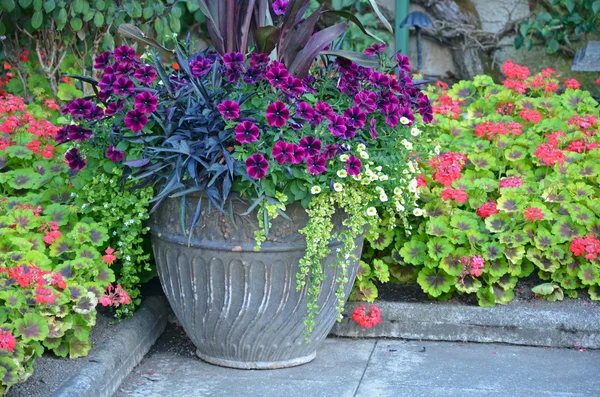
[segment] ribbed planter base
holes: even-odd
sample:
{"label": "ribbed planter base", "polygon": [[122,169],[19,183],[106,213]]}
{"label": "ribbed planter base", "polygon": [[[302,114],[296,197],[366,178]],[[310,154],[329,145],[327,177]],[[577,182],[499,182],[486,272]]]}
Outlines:
{"label": "ribbed planter base", "polygon": [[197,349],[196,354],[199,358],[208,363],[220,366],[239,369],[277,369],[293,367],[305,364],[315,359],[316,355],[316,351],[306,356],[281,361],[261,362],[241,361],[237,361],[225,359],[221,359],[203,354]]}
{"label": "ribbed planter base", "polygon": [[[290,367],[306,363],[314,359],[318,346],[327,336],[339,315],[336,309],[338,280],[343,274],[335,265],[340,242],[332,241],[329,246],[331,253],[322,263],[325,280],[321,283],[318,304],[320,310],[314,319],[315,323],[309,342],[305,342],[305,321],[307,314],[307,284],[298,291],[296,275],[300,272],[299,262],[304,256],[306,245],[303,235],[298,232],[309,221],[306,212],[299,204],[290,205],[286,212],[292,221],[279,218],[273,220],[268,239],[262,245],[261,251],[254,251],[254,233],[259,227],[255,214],[241,215],[248,207],[240,202],[233,202],[233,218],[216,210],[203,215],[190,240],[181,233],[179,216],[181,200],[166,200],[151,218],[152,241],[160,280],[171,307],[188,335],[196,345],[198,358],[213,364],[242,369],[269,369]],[[348,283],[344,292],[349,295],[358,266],[357,261],[347,268]],[[339,210],[333,217],[334,233],[341,230],[346,214]],[[359,258],[364,238],[359,236],[355,239],[356,249],[354,253]],[[189,201],[187,225],[196,204],[193,199]]]}

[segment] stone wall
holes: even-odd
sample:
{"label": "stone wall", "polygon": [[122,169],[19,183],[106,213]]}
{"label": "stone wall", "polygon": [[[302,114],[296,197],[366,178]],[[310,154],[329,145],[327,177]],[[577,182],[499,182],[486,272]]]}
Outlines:
{"label": "stone wall", "polygon": [[[500,65],[508,59],[520,64],[527,65],[533,74],[546,67],[556,68],[564,77],[574,77],[596,96],[600,96],[600,86],[594,84],[600,73],[571,72],[570,67],[572,59],[557,54],[547,55],[544,43],[538,43],[532,50],[522,49],[516,50],[513,45],[514,35],[510,35],[503,38],[496,49],[492,51],[480,51],[479,53],[486,73],[500,79]],[[474,14],[479,22],[479,29],[491,33],[499,33],[509,21],[528,17],[531,13],[529,0],[455,0],[459,7],[463,8]],[[432,39],[424,37],[422,46],[423,52],[423,71],[426,75],[443,78],[456,75],[457,71],[449,48]],[[378,0],[379,5],[386,15],[393,17],[395,13],[395,0]],[[411,60],[411,64],[416,65],[416,39],[412,30],[407,54]],[[425,8],[411,2],[410,11],[418,10],[427,13]],[[586,41],[576,42],[576,47],[585,47]],[[600,34],[592,35],[588,38],[600,40]],[[420,1],[421,5],[428,2]]]}

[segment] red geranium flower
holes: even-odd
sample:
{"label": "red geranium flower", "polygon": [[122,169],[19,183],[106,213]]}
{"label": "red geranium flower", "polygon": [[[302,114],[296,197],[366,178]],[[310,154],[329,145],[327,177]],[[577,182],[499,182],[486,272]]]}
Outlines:
{"label": "red geranium flower", "polygon": [[361,304],[355,308],[352,314],[351,319],[355,321],[363,328],[371,328],[376,325],[382,323],[380,309],[375,305],[369,305],[368,311],[363,303]]}

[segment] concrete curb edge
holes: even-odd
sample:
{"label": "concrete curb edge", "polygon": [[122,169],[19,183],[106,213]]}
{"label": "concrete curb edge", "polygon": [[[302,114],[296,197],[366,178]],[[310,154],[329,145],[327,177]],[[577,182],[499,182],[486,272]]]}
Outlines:
{"label": "concrete curb edge", "polygon": [[350,319],[351,313],[360,302],[347,302],[345,309],[344,318],[341,323],[336,323],[330,334],[346,337],[368,337],[379,338],[384,337],[408,339],[492,343],[501,343],[536,346],[561,347],[572,347],[576,345],[593,349],[600,349],[600,312],[597,307],[549,307],[543,308],[524,305],[510,305],[487,308],[446,303],[411,303],[378,301],[374,303],[381,309],[382,323],[370,329],[363,329]]}
{"label": "concrete curb edge", "polygon": [[101,344],[97,350],[91,353],[86,364],[68,379],[53,393],[51,397],[111,397],[125,378],[142,359],[163,332],[167,324],[168,310],[168,304],[164,297],[154,296],[146,299],[128,322],[116,333]]}

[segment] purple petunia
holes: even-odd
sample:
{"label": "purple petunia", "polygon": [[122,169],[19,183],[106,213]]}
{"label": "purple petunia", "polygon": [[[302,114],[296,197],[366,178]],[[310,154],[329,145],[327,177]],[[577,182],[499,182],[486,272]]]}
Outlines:
{"label": "purple petunia", "polygon": [[157,106],[158,101],[157,97],[149,92],[142,92],[135,97],[134,104],[136,109],[143,113],[149,114],[155,111]]}
{"label": "purple petunia", "polygon": [[89,139],[92,135],[92,131],[88,129],[84,129],[82,126],[76,125],[71,125],[67,126],[68,140],[75,141],[84,141]]}
{"label": "purple petunia", "polygon": [[359,92],[355,95],[353,100],[356,105],[362,110],[367,113],[375,111],[377,107],[377,97],[375,93],[365,90]]}
{"label": "purple petunia", "polygon": [[279,67],[271,66],[265,75],[270,84],[276,88],[280,88],[283,84],[287,82],[287,80],[290,76],[289,72],[283,67]]}
{"label": "purple petunia", "polygon": [[285,104],[280,101],[278,101],[267,106],[266,113],[266,119],[269,125],[277,127],[282,127],[286,123],[290,116],[289,110]]}
{"label": "purple petunia", "polygon": [[322,157],[326,160],[330,160],[334,158],[338,152],[340,148],[339,145],[335,144],[328,144],[324,149],[322,155]]}
{"label": "purple petunia", "polygon": [[292,162],[292,156],[294,149],[292,144],[280,140],[277,141],[272,150],[272,155],[275,160],[280,164],[289,163],[287,162]]}
{"label": "purple petunia", "polygon": [[321,141],[311,136],[307,136],[307,137],[302,138],[299,143],[302,148],[306,151],[307,156],[313,157],[319,154],[321,149],[322,145]]}
{"label": "purple petunia", "polygon": [[399,53],[395,54],[398,65],[398,66],[401,72],[406,73],[406,74],[411,73],[411,69],[409,59],[407,56],[404,56]]}
{"label": "purple petunia", "polygon": [[242,79],[245,83],[250,84],[255,84],[258,80],[263,75],[263,71],[260,69],[256,67],[249,67],[251,68],[247,68],[242,77]]}
{"label": "purple petunia", "polygon": [[120,76],[124,76],[126,77],[132,75],[134,72],[134,68],[132,64],[127,62],[117,62],[114,66],[115,70],[114,73]]}
{"label": "purple petunia", "polygon": [[55,137],[55,141],[59,144],[66,143],[69,139],[68,134],[69,136],[69,127],[71,126],[64,126],[60,128],[59,128]]}
{"label": "purple petunia", "polygon": [[148,65],[141,67],[136,70],[133,76],[141,82],[145,84],[150,84],[154,81],[155,77],[156,79],[157,73],[153,66]]}
{"label": "purple petunia", "polygon": [[106,153],[106,157],[110,159],[112,161],[116,163],[120,162],[124,157],[125,153],[123,151],[117,150],[111,143]]}
{"label": "purple petunia", "polygon": [[308,158],[307,163],[307,168],[310,173],[314,175],[317,175],[322,173],[325,172],[326,168],[326,161],[324,157],[322,156],[316,156]]}
{"label": "purple petunia", "polygon": [[126,115],[124,119],[124,124],[130,129],[135,132],[141,131],[148,121],[148,117],[143,113],[138,110],[134,109],[134,110],[129,111]]}
{"label": "purple petunia", "polygon": [[298,164],[302,162],[307,156],[307,154],[305,150],[302,146],[295,144],[292,145],[291,160],[292,164]]}
{"label": "purple petunia", "polygon": [[272,2],[273,11],[276,15],[281,16],[285,14],[289,4],[288,0],[276,0]]}
{"label": "purple petunia", "polygon": [[347,128],[344,118],[338,115],[334,115],[334,116],[330,118],[330,122],[328,128],[330,131],[334,136],[338,137],[342,136],[346,132]]}
{"label": "purple petunia", "polygon": [[93,105],[92,102],[86,100],[82,98],[78,98],[69,103],[68,108],[70,114],[76,117],[87,117],[92,109]]}
{"label": "purple petunia", "polygon": [[105,51],[98,55],[94,60],[94,69],[99,70],[103,70],[109,66],[111,65],[111,60],[112,62],[113,57],[111,52]]}
{"label": "purple petunia", "polygon": [[104,110],[100,107],[96,105],[94,105],[90,111],[87,118],[90,120],[95,120],[100,119],[104,117]]}
{"label": "purple petunia", "polygon": [[364,53],[368,56],[373,56],[381,54],[386,49],[386,45],[381,43],[376,43],[365,49]]}
{"label": "purple petunia", "polygon": [[315,112],[313,108],[306,102],[300,102],[296,111],[295,116],[306,120],[311,120],[313,117]]}
{"label": "purple petunia", "polygon": [[134,83],[126,77],[119,77],[116,81],[112,86],[114,92],[118,95],[123,97],[127,97],[133,93],[135,88]]}
{"label": "purple petunia", "polygon": [[239,52],[230,52],[224,54],[223,59],[224,64],[229,67],[241,65],[244,63],[244,56]]}
{"label": "purple petunia", "polygon": [[301,80],[290,75],[287,80],[282,86],[282,91],[287,94],[296,97],[302,95],[304,92],[304,88]]}
{"label": "purple petunia", "polygon": [[370,121],[370,126],[369,130],[371,138],[374,140],[378,139],[377,138],[377,131],[375,127],[376,123],[376,119],[374,118],[373,117]]}
{"label": "purple petunia", "polygon": [[354,106],[345,110],[343,116],[344,114],[345,121],[347,125],[355,129],[364,127],[366,120],[366,115],[358,106]]}
{"label": "purple petunia", "polygon": [[256,153],[249,157],[248,158],[245,163],[247,172],[250,177],[257,179],[261,179],[266,175],[268,168],[268,163],[265,157],[261,154]]}
{"label": "purple petunia", "polygon": [[243,121],[235,127],[235,137],[238,142],[242,144],[251,143],[255,142],[259,136],[259,130],[257,126],[253,123],[249,121]]}
{"label": "purple petunia", "polygon": [[190,62],[189,66],[193,77],[197,78],[206,75],[210,71],[212,64],[208,59],[202,57],[198,57],[197,59]]}
{"label": "purple petunia", "polygon": [[315,111],[320,117],[325,118],[329,118],[335,115],[335,113],[332,108],[328,103],[322,101],[318,101],[315,107]]}
{"label": "purple petunia", "polygon": [[346,170],[348,174],[352,176],[356,176],[360,174],[362,163],[356,156],[352,155],[347,159],[346,164]]}
{"label": "purple petunia", "polygon": [[421,114],[423,121],[424,122],[428,124],[432,122],[433,120],[433,113],[431,104],[429,99],[426,94],[421,93],[420,92],[418,96],[419,108],[419,113]]}
{"label": "purple petunia", "polygon": [[77,148],[73,148],[68,151],[67,151],[65,155],[65,159],[67,162],[69,167],[73,170],[81,170],[86,164],[86,160],[82,158],[81,154]]}
{"label": "purple petunia", "polygon": [[381,73],[377,72],[373,72],[369,78],[369,80],[373,85],[377,87],[384,88],[388,86],[390,79],[389,77]]}
{"label": "purple petunia", "polygon": [[356,131],[357,129],[351,126],[347,125],[346,124],[346,129],[344,133],[340,136],[342,139],[347,140],[352,138],[356,135]]}
{"label": "purple petunia", "polygon": [[117,101],[109,103],[106,107],[105,114],[108,116],[112,116],[114,115],[122,110],[124,105],[122,100],[117,100]]}
{"label": "purple petunia", "polygon": [[225,100],[218,105],[218,111],[220,112],[224,119],[230,120],[237,119],[240,114],[240,107],[238,103],[234,101],[230,100]]}
{"label": "purple petunia", "polygon": [[101,91],[109,93],[113,91],[113,86],[117,80],[117,79],[116,75],[112,74],[104,74],[104,75],[100,80],[98,84],[99,87]]}
{"label": "purple petunia", "polygon": [[114,56],[116,60],[120,62],[129,63],[133,62],[137,60],[135,50],[127,46],[119,46],[121,47],[117,47],[114,51]]}
{"label": "purple petunia", "polygon": [[251,55],[250,53],[250,58],[249,63],[251,67],[255,67],[264,70],[267,65],[268,64],[270,59],[268,54],[264,53],[252,53]]}

